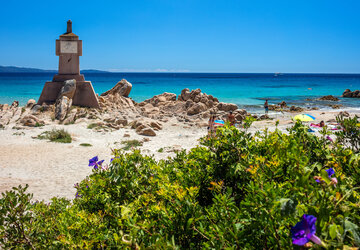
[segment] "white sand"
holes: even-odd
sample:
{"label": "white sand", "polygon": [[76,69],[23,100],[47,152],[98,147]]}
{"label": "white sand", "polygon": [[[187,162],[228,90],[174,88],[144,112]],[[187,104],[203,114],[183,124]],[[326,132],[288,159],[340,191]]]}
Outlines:
{"label": "white sand", "polygon": [[[29,192],[34,193],[34,200],[48,200],[54,196],[73,198],[75,193],[74,184],[82,180],[91,173],[91,167],[88,167],[88,160],[94,156],[98,156],[100,160],[103,159],[108,163],[112,157],[111,148],[119,148],[123,147],[121,141],[134,139],[141,140],[149,137],[150,141],[144,142],[141,151],[146,154],[155,154],[156,159],[165,158],[175,154],[172,152],[168,152],[168,147],[180,149],[189,149],[198,144],[198,139],[206,134],[206,128],[184,128],[180,124],[175,127],[171,121],[164,126],[163,130],[157,131],[157,136],[153,137],[138,136],[133,129],[122,129],[111,132],[97,132],[87,128],[87,124],[83,123],[70,125],[51,125],[43,127],[23,130],[14,130],[10,128],[0,131],[0,193],[10,189],[14,186],[29,184]],[[73,142],[69,144],[50,142],[46,140],[33,139],[32,137],[53,128],[63,128],[69,132],[73,138]],[[79,145],[82,143],[89,143],[93,145],[92,147],[84,147]],[[158,152],[159,148],[165,148],[163,153]],[[125,133],[130,134],[128,138],[123,137]],[[14,135],[14,133],[19,133],[22,135]]]}
{"label": "white sand", "polygon": [[[167,147],[179,149],[190,149],[198,144],[198,139],[207,133],[206,128],[187,127],[173,119],[164,124],[163,130],[157,131],[157,137],[146,137],[135,134],[135,130],[126,128],[110,132],[97,132],[88,128],[86,122],[70,125],[48,125],[44,127],[21,130],[10,129],[12,126],[0,131],[0,193],[10,189],[14,186],[29,184],[28,191],[34,194],[34,200],[48,200],[55,196],[73,198],[75,193],[74,184],[82,180],[91,173],[91,169],[88,165],[88,160],[95,155],[109,163],[111,156],[111,148],[119,148],[123,146],[120,142],[125,140],[150,138],[150,141],[144,143],[140,150],[146,154],[154,154],[156,159],[165,158],[175,154],[168,152]],[[63,128],[72,134],[74,141],[69,144],[57,143],[31,138],[53,128]],[[258,121],[253,124],[251,131],[267,128],[274,131],[276,119],[280,121],[279,128],[283,131],[292,124],[291,118],[294,114],[287,113],[273,114],[274,120],[270,121]],[[317,117],[315,122],[326,121],[335,117],[339,110],[332,111],[314,111],[306,112]],[[91,143],[93,147],[85,147],[78,145],[82,143]],[[351,113],[360,115],[360,111],[352,111]],[[129,138],[123,138],[125,133],[130,134]],[[163,153],[158,152],[159,148],[165,148]],[[22,135],[13,135],[19,133]]]}

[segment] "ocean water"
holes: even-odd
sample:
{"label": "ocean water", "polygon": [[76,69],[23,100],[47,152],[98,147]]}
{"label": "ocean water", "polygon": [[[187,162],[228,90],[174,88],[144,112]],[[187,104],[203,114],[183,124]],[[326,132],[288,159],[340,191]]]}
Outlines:
{"label": "ocean water", "polygon": [[[212,95],[216,97],[221,101],[235,103],[241,108],[245,108],[252,112],[257,112],[261,110],[265,99],[269,99],[269,104],[275,104],[284,101],[291,105],[306,107],[330,108],[326,105],[334,104],[334,102],[317,101],[316,98],[326,95],[332,95],[340,97],[344,90],[348,88],[352,90],[360,89],[360,74],[279,74],[281,75],[267,74],[193,73],[89,73],[85,75],[85,79],[92,82],[94,88],[96,93],[100,94],[111,88],[119,81],[124,78],[133,84],[133,86],[130,97],[139,102],[161,93],[166,92],[170,92],[180,94],[181,90],[185,88],[194,89],[199,88],[204,92]],[[0,73],[0,103],[10,103],[15,100],[19,101],[21,105],[25,105],[28,99],[33,99],[37,100],[46,81],[51,81],[53,73]],[[340,98],[341,100],[335,104],[341,104],[345,107],[356,108],[360,108],[360,99],[346,98]]]}

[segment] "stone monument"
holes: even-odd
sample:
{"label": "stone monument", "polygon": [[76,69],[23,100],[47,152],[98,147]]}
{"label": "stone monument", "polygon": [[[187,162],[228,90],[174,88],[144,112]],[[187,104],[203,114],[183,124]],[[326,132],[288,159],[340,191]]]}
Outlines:
{"label": "stone monument", "polygon": [[100,107],[94,90],[90,81],[85,81],[84,76],[80,74],[79,57],[82,56],[82,40],[79,40],[79,37],[72,32],[72,23],[70,19],[67,23],[67,32],[60,36],[60,38],[56,40],[56,55],[59,56],[59,61],[58,74],[54,76],[52,82],[46,82],[37,104],[48,103],[53,103],[55,102],[64,83],[67,80],[76,79],[76,90],[73,99],[72,104],[75,105],[96,108]]}

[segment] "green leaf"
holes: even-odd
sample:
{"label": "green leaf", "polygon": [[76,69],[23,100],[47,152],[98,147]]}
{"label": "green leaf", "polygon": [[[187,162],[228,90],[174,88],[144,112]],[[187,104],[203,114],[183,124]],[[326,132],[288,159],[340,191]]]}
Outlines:
{"label": "green leaf", "polygon": [[337,225],[335,224],[331,224],[329,227],[329,234],[332,239],[335,239],[337,234]]}
{"label": "green leaf", "polygon": [[329,184],[331,181],[328,176],[328,172],[327,174],[326,170],[322,169],[324,170],[321,170],[320,175],[322,177],[323,181],[325,181],[326,184]]}

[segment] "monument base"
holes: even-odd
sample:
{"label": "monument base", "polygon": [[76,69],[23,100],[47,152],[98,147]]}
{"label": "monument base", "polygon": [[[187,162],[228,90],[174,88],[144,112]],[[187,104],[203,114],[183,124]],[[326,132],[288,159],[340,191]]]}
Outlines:
{"label": "monument base", "polygon": [[[90,81],[76,81],[76,90],[73,99],[73,105],[80,106],[95,108],[100,108],[95,92]],[[37,104],[41,105],[43,102],[50,103],[55,103],[59,93],[65,82],[46,82],[43,89]]]}

